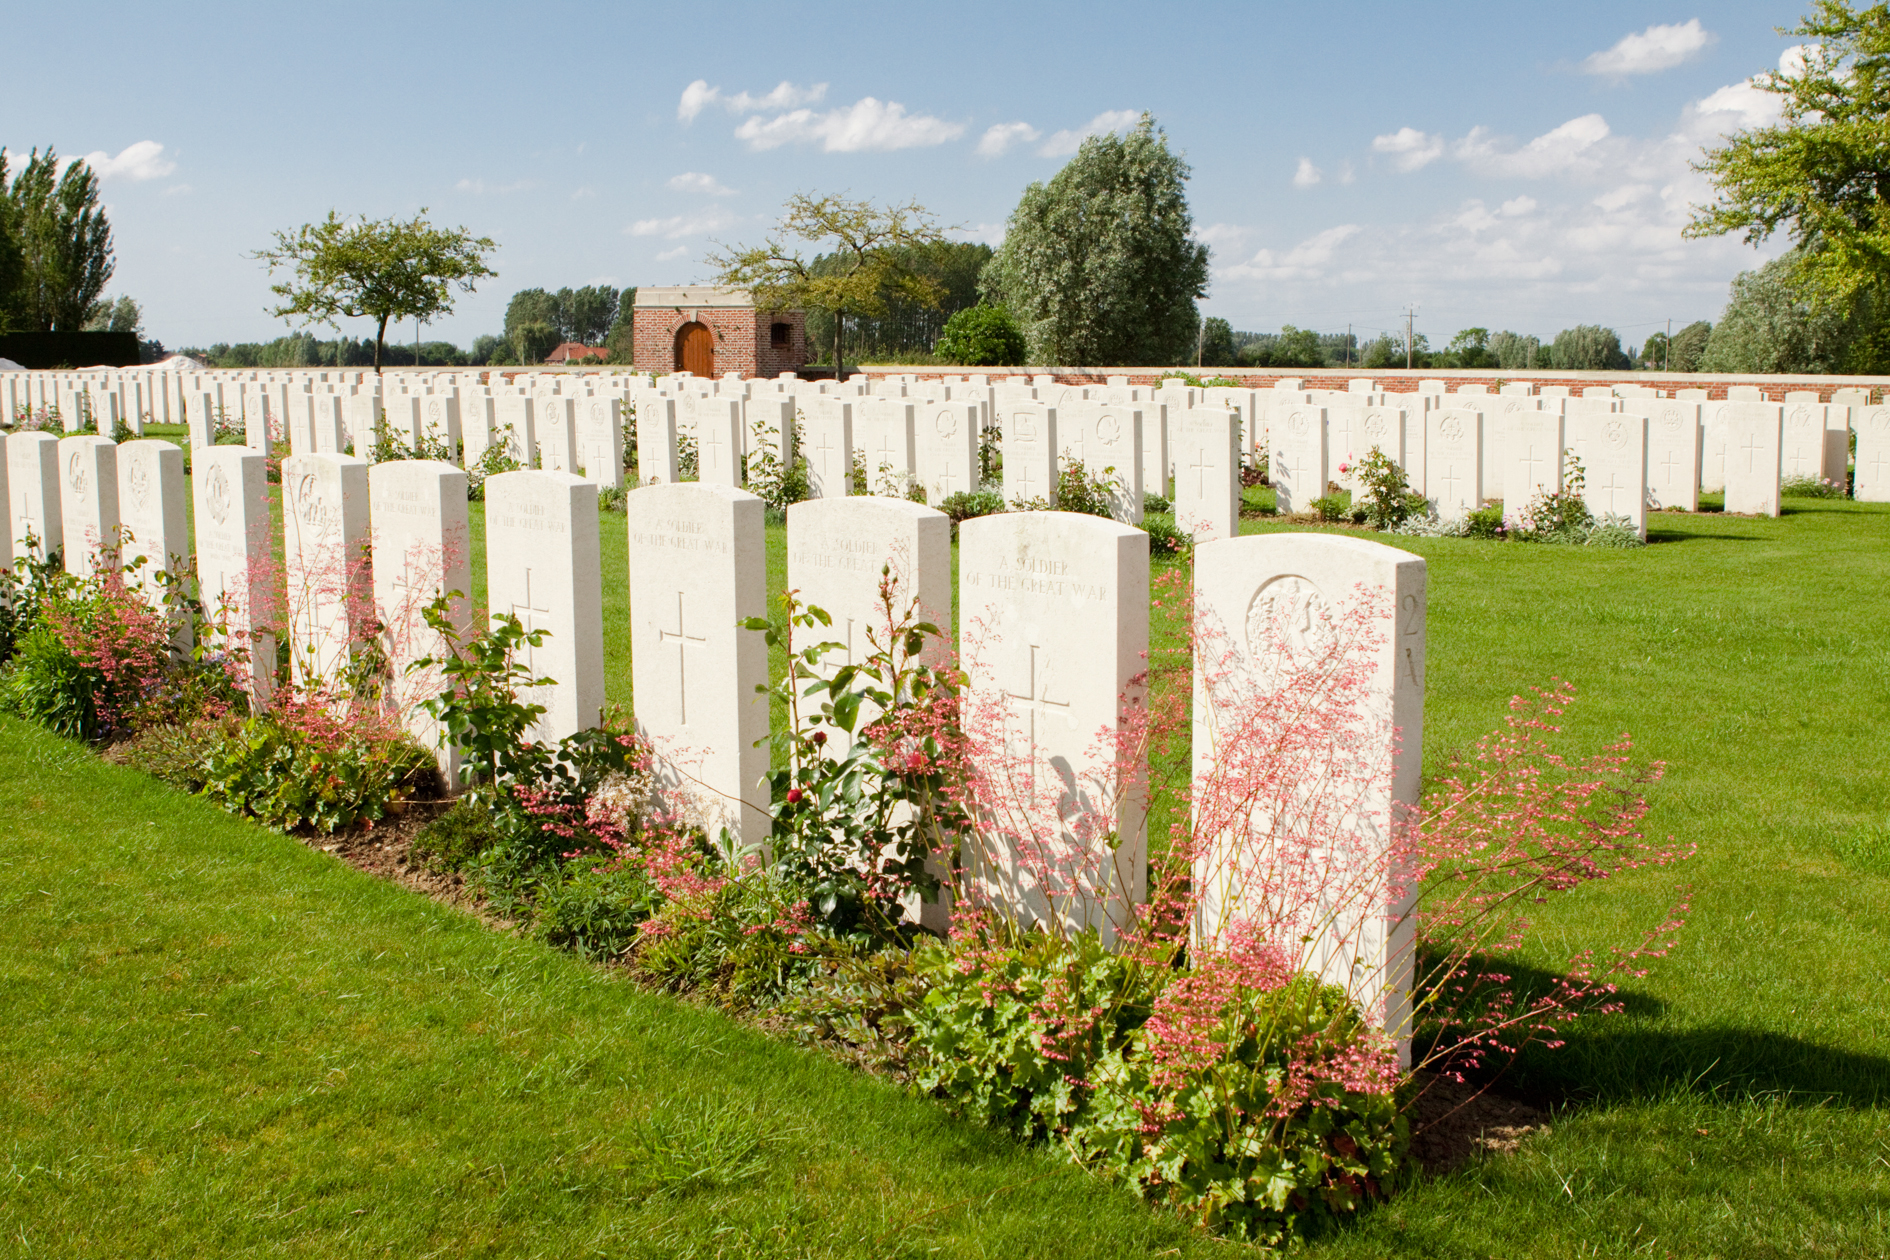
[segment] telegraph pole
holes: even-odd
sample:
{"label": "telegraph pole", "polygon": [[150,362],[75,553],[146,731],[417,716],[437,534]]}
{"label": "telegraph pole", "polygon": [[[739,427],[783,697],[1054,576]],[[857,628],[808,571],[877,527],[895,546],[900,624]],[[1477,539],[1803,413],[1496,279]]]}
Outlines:
{"label": "telegraph pole", "polygon": [[1407,370],[1412,370],[1414,363],[1413,328],[1414,306],[1408,306],[1406,315],[1407,325],[1407,334],[1406,338],[1407,350]]}

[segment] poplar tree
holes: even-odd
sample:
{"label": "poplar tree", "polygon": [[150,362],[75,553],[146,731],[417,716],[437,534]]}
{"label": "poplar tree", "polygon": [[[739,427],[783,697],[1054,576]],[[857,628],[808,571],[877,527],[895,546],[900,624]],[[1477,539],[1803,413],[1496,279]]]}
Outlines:
{"label": "poplar tree", "polygon": [[1010,310],[1026,331],[1031,363],[1071,365],[1159,365],[1193,363],[1200,320],[1196,300],[1207,293],[1208,247],[1195,240],[1184,188],[1191,168],[1172,150],[1150,114],[1125,136],[1107,135],[1087,138],[1074,158],[1047,183],[1032,183],[1010,217],[1005,240],[981,277],[986,297]]}

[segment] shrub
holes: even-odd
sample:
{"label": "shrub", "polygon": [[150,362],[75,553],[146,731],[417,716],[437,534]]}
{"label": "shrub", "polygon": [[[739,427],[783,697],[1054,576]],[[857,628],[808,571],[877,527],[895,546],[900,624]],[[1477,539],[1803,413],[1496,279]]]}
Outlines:
{"label": "shrub", "polygon": [[1191,534],[1177,527],[1172,520],[1157,516],[1153,517],[1145,516],[1141,526],[1149,536],[1151,555],[1156,557],[1185,555],[1193,548],[1193,540]]}
{"label": "shrub", "polygon": [[1562,483],[1558,490],[1541,489],[1519,515],[1507,523],[1509,533],[1527,540],[1542,541],[1582,541],[1594,522],[1585,502],[1585,470],[1573,451],[1565,453]]}
{"label": "shrub", "polygon": [[410,797],[437,794],[437,769],[433,756],[404,733],[356,715],[338,719],[320,703],[279,696],[272,710],[250,718],[211,751],[202,764],[203,793],[224,808],[285,831],[305,829],[324,834],[384,818],[391,803]]}
{"label": "shrub", "polygon": [[460,798],[447,810],[426,824],[416,835],[412,848],[414,856],[435,869],[458,870],[471,864],[484,852],[494,847],[501,838],[490,813]]}
{"label": "shrub", "polygon": [[934,348],[934,354],[942,362],[977,366],[1018,365],[1025,362],[1025,339],[1022,331],[1010,313],[1001,307],[983,305],[959,309],[949,317]]}
{"label": "shrub", "polygon": [[1465,518],[1469,537],[1496,540],[1506,537],[1506,528],[1501,500],[1492,500],[1467,514]]}
{"label": "shrub", "polygon": [[484,484],[490,476],[522,469],[524,464],[517,454],[517,440],[509,423],[496,433],[479,459],[466,467],[469,501],[476,502],[484,500]]}
{"label": "shrub", "polygon": [[1848,497],[1848,485],[1804,474],[1795,474],[1781,480],[1781,495],[1787,497],[1830,499],[1840,499]]}
{"label": "shrub", "polygon": [[1341,471],[1352,474],[1362,487],[1362,494],[1354,496],[1354,507],[1363,507],[1364,523],[1381,530],[1391,530],[1402,524],[1417,510],[1423,510],[1424,496],[1412,494],[1405,471],[1375,446],[1354,466],[1341,465]]}
{"label": "shrub", "polygon": [[1083,461],[1064,458],[1060,471],[1053,505],[1055,510],[1113,518],[1113,505],[1124,495],[1123,482],[1113,466],[1106,467],[1099,473],[1090,473]]}
{"label": "shrub", "polygon": [[1144,514],[1152,513],[1173,514],[1173,505],[1170,499],[1152,492],[1144,492]]}
{"label": "shrub", "polygon": [[958,491],[944,498],[938,506],[955,524],[966,520],[1007,511],[1001,492],[995,490],[982,489],[975,491]]}

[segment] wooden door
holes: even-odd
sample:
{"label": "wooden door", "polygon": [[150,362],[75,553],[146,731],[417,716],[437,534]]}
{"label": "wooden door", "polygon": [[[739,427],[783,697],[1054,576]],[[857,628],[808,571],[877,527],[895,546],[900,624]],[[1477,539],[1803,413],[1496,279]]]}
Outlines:
{"label": "wooden door", "polygon": [[714,378],[715,371],[714,337],[710,329],[698,322],[690,322],[678,330],[676,341],[676,370],[691,372],[700,378]]}

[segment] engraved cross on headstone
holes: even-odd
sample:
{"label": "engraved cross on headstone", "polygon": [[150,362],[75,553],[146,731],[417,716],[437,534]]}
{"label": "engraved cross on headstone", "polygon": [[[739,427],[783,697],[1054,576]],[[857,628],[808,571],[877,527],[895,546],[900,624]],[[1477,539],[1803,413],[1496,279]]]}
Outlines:
{"label": "engraved cross on headstone", "polygon": [[[527,633],[541,629],[549,630],[548,626],[540,625],[540,618],[548,617],[551,611],[549,605],[539,606],[532,600],[532,570],[528,567],[524,572],[524,602],[514,601],[510,607],[510,614],[516,618]],[[527,671],[536,677],[535,648],[527,641],[523,646]]]}
{"label": "engraved cross on headstone", "polygon": [[1749,434],[1742,448],[1748,456],[1748,473],[1756,472],[1756,456],[1758,451],[1763,448],[1756,437]]}
{"label": "engraved cross on headstone", "polygon": [[1527,470],[1526,476],[1532,485],[1539,486],[1543,483],[1536,470],[1539,465],[1546,470],[1547,462],[1546,456],[1538,456],[1532,443],[1528,448],[1524,463]]}
{"label": "engraved cross on headstone", "polygon": [[1198,485],[1197,494],[1205,499],[1205,473],[1213,468],[1214,464],[1207,460],[1205,447],[1199,447],[1197,453],[1197,460],[1189,466],[1197,471]]}
{"label": "engraved cross on headstone", "polygon": [[1037,654],[1041,649],[1039,645],[1031,644],[1029,649],[1027,686],[1024,692],[1004,692],[1006,699],[1023,704],[1027,721],[1031,782],[1035,784],[1037,753],[1037,720],[1039,713],[1047,714],[1054,710],[1064,710],[1066,718],[1070,703],[1048,700],[1048,670],[1040,688],[1036,664]]}
{"label": "engraved cross on headstone", "polygon": [[1445,465],[1440,481],[1444,489],[1445,506],[1455,506],[1459,501],[1453,487],[1464,480],[1455,473],[1454,465]]}
{"label": "engraved cross on headstone", "polygon": [[685,592],[679,591],[677,595],[678,614],[676,631],[671,631],[659,628],[659,643],[674,640],[678,649],[678,670],[679,720],[681,725],[687,725],[686,649],[690,644],[707,644],[707,636],[695,636],[687,634],[684,613]]}

